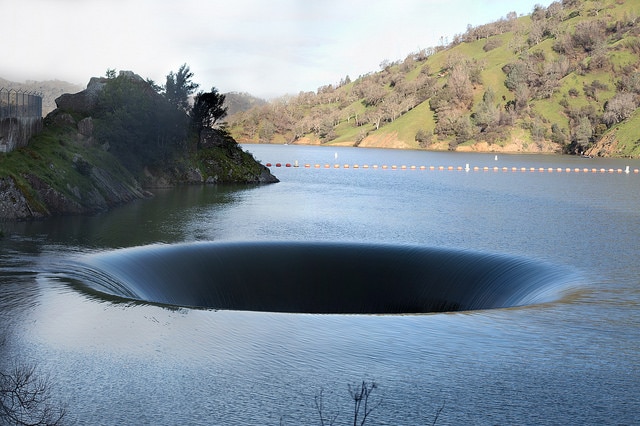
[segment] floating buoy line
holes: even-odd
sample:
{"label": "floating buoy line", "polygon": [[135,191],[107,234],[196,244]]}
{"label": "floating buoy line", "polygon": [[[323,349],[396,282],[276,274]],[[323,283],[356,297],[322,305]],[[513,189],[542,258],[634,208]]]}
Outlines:
{"label": "floating buoy line", "polygon": [[627,165],[624,169],[619,168],[555,167],[521,167],[475,166],[471,167],[468,163],[464,166],[443,166],[407,165],[368,164],[364,164],[314,163],[316,164],[305,163],[301,167],[297,160],[293,163],[265,163],[266,167],[272,168],[273,167],[278,168],[283,167],[287,168],[326,169],[371,169],[394,170],[425,170],[477,172],[526,172],[549,173],[566,173],[619,174],[639,174],[640,170],[636,168],[632,170]]}

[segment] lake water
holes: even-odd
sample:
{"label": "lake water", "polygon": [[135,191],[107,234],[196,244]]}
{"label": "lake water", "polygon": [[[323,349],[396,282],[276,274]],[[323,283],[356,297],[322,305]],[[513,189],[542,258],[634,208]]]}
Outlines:
{"label": "lake water", "polygon": [[[92,217],[59,218],[38,222],[1,224],[5,237],[0,240],[0,318],[4,340],[2,364],[21,360],[38,364],[39,371],[51,377],[55,398],[67,405],[69,419],[77,424],[201,424],[276,425],[320,424],[313,398],[322,390],[325,416],[338,415],[335,424],[352,424],[352,404],[347,387],[365,380],[378,383],[371,400],[381,403],[370,415],[367,424],[402,425],[430,424],[443,405],[436,424],[638,424],[640,405],[640,181],[638,160],[590,159],[558,156],[473,154],[343,148],[249,145],[244,147],[264,163],[299,163],[300,167],[272,167],[281,183],[265,186],[198,186],[158,191],[156,196]],[[173,248],[176,243],[240,243],[289,241],[420,247],[518,259],[566,271],[566,284],[546,302],[508,308],[420,314],[321,314],[190,308],[177,305],[134,302],[83,286],[78,271],[78,260],[112,255],[115,249],[150,245]],[[168,281],[182,286],[181,275],[170,276],[177,259],[168,257],[165,265],[156,258],[153,269]],[[246,256],[244,267],[257,264],[259,253]],[[606,169],[605,173],[582,172],[584,168]],[[607,172],[630,166],[631,173]],[[450,268],[465,270],[465,263]]]}

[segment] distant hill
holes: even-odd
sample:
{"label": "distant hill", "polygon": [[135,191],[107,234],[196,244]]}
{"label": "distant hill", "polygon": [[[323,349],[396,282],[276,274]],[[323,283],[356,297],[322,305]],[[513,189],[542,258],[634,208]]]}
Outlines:
{"label": "distant hill", "polygon": [[14,82],[0,78],[0,87],[17,90],[33,91],[42,93],[43,97],[43,116],[45,116],[56,108],[55,99],[65,93],[76,93],[81,91],[85,88],[83,86],[63,81],[57,80],[38,81],[28,80],[22,83]]}
{"label": "distant hill", "polygon": [[246,111],[254,107],[258,106],[262,106],[267,104],[266,100],[258,98],[247,93],[231,92],[225,94],[225,100],[224,104],[227,108],[227,115],[231,116],[239,112]]}
{"label": "distant hill", "polygon": [[548,7],[537,5],[529,16],[518,17],[514,12],[492,23],[469,28],[446,46],[439,46],[411,53],[403,60],[383,63],[380,71],[320,87],[317,91],[275,100],[229,116],[228,123],[233,136],[240,142],[318,144],[417,149],[518,152],[560,152],[595,155],[640,157],[640,3],[632,0],[563,0],[551,3]]}

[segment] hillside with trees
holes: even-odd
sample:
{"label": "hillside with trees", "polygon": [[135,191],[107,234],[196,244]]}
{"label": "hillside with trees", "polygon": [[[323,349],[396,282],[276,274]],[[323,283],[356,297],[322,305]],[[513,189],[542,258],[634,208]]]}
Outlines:
{"label": "hillside with trees", "polygon": [[555,152],[608,156],[640,157],[640,18],[640,4],[631,0],[563,0],[553,2],[547,7],[537,5],[529,16],[518,16],[513,12],[495,22],[475,27],[469,26],[464,34],[456,35],[450,43],[412,53],[402,60],[381,62],[379,71],[351,79],[348,75],[338,83],[321,87],[315,92],[302,92],[295,96],[283,97],[228,117],[230,132],[239,142],[317,144],[440,150],[522,152]]}

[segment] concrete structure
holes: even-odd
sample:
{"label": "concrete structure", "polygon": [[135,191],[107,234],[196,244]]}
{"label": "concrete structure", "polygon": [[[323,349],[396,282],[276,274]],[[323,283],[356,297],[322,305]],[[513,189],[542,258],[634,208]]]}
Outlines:
{"label": "concrete structure", "polygon": [[32,92],[26,92],[19,90],[0,88],[0,152],[10,152],[17,148],[27,145],[30,138],[42,130],[42,95]]}

